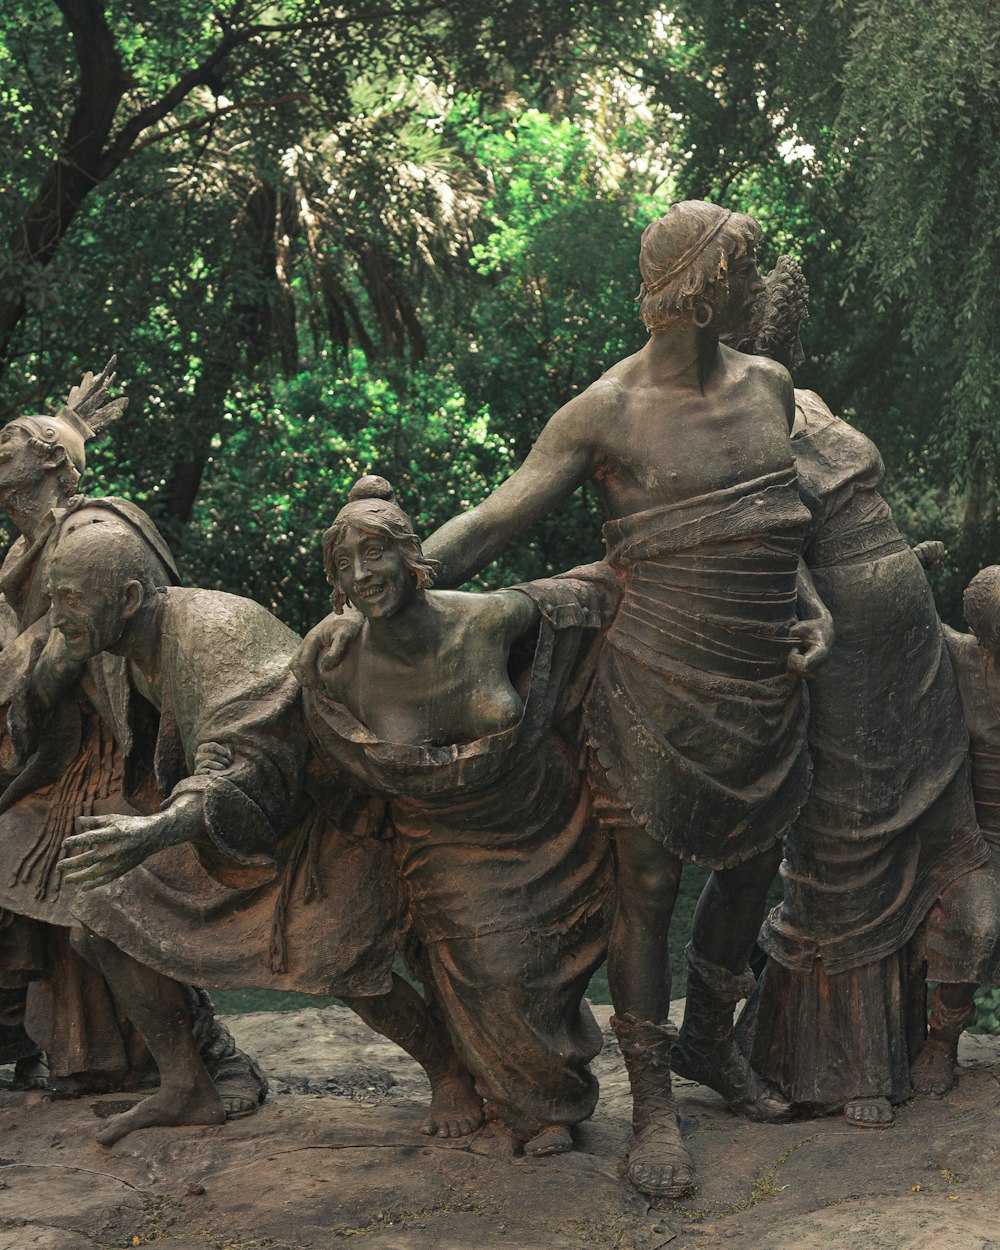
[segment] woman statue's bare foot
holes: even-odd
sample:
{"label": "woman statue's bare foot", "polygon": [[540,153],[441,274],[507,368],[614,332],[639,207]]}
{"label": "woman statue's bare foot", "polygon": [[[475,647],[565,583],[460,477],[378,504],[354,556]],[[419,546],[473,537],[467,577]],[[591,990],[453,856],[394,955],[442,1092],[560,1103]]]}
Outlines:
{"label": "woman statue's bare foot", "polygon": [[845,1121],[855,1127],[880,1129],[892,1127],[894,1115],[888,1099],[884,1097],[860,1097],[848,1101],[843,1108]]}
{"label": "woman statue's bare foot", "polygon": [[147,1127],[212,1125],[223,1123],[227,1116],[221,1100],[213,1087],[210,1092],[173,1092],[162,1089],[130,1110],[109,1118],[96,1134],[97,1141],[104,1146],[110,1146],[130,1132]]}
{"label": "woman statue's bare foot", "polygon": [[457,1138],[470,1135],[479,1129],[483,1123],[482,1101],[475,1090],[472,1077],[465,1072],[451,1073],[435,1083],[432,1088],[432,1100],[429,1114],[419,1126],[419,1131],[426,1135],[441,1138]]}

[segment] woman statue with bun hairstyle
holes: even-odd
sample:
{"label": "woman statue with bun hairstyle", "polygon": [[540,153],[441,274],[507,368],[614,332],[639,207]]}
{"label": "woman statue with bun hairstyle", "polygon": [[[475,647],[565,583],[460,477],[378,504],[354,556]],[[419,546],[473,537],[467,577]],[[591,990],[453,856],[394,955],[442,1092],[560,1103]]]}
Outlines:
{"label": "woman statue with bun hairstyle", "polygon": [[[955,883],[984,881],[976,868],[987,858],[973,806],[961,703],[930,588],[917,555],[900,535],[878,486],[884,470],[878,450],[861,432],[839,418],[812,391],[796,390],[792,442],[801,496],[812,517],[803,552],[818,592],[833,615],[835,644],[810,685],[809,747],[814,770],[808,799],[787,837],[781,872],[785,898],[765,922],[760,941],[770,957],[760,984],[752,1056],[753,1066],[802,1108],[816,1114],[842,1112],[855,1127],[884,1128],[892,1124],[892,1107],[911,1095],[911,1062],[924,1036],[924,974],[919,945],[913,941],[933,905]],[[734,346],[768,356],[791,369],[803,360],[798,325],[807,315],[808,289],[797,261],[783,256],[770,276],[754,324],[742,328]],[[948,963],[931,953],[928,974],[932,980],[975,980],[955,951]],[[963,939],[950,926],[966,924],[957,908],[939,913],[941,941],[960,947]]]}
{"label": "woman statue with bun hairstyle", "polygon": [[551,1154],[572,1148],[571,1127],[590,1116],[597,1100],[597,1083],[587,1065],[600,1049],[601,1033],[582,998],[590,978],[605,956],[609,918],[610,850],[592,815],[573,726],[587,672],[588,652],[617,604],[617,582],[598,566],[587,573],[485,594],[434,591],[430,562],[385,479],[367,476],[356,484],[322,542],[335,613],[349,601],[364,620],[338,666],[304,696],[310,733],[331,774],[347,778],[353,788],[389,798],[411,960],[472,1079],[486,1119],[504,1124],[530,1155]]}

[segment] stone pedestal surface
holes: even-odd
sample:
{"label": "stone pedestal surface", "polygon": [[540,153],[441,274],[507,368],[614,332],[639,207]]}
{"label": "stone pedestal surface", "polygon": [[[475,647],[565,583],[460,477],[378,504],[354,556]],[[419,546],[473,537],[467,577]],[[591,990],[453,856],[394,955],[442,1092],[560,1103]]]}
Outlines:
{"label": "stone pedestal surface", "polygon": [[[597,1066],[603,1091],[599,1111],[580,1132],[576,1153],[546,1160],[512,1159],[508,1140],[489,1131],[453,1144],[433,1144],[414,1130],[429,1093],[413,1062],[340,1007],[234,1017],[228,1021],[240,1044],[256,1053],[271,1075],[272,1095],[257,1116],[207,1129],[155,1129],[136,1132],[107,1151],[92,1140],[98,1116],[121,1108],[121,1096],[54,1102],[42,1095],[0,1092],[0,1250],[96,1250],[154,1244],[168,1250],[327,1250],[345,1243],[371,1250],[650,1250],[724,1246],[739,1250],[824,1250],[849,1244],[871,1250],[986,1250],[1000,1243],[1000,1038],[963,1038],[959,1085],[945,1100],[907,1103],[890,1131],[854,1129],[836,1118],[774,1126],[745,1123],[730,1114],[712,1092],[678,1081],[679,1102],[701,1183],[690,1200],[651,1205],[622,1183],[629,1108],[627,1079],[610,1030]],[[611,1009],[598,1007],[605,1027]]]}

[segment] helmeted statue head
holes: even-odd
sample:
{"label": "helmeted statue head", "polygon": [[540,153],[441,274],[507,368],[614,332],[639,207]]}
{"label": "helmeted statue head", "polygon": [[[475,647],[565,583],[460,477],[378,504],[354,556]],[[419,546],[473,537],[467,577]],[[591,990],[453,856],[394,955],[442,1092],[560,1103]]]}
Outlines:
{"label": "helmeted statue head", "polygon": [[711,323],[721,287],[730,288],[735,263],[752,254],[761,237],[760,227],[754,219],[707,202],[694,200],[674,204],[667,213],[643,230],[639,263],[643,281],[639,292],[640,316],[650,332],[688,323],[706,329]]}
{"label": "helmeted statue head", "polygon": [[124,395],[109,401],[108,392],[116,376],[114,368],[117,358],[113,355],[99,375],[88,371],[79,384],[70,391],[66,403],[53,414],[24,415],[8,423],[2,430],[10,435],[22,431],[22,439],[34,454],[47,462],[48,467],[61,469],[60,483],[67,494],[73,494],[86,465],[86,443],[110,423],[121,416],[129,401]]}
{"label": "helmeted statue head", "polygon": [[354,536],[370,536],[391,544],[399,553],[406,568],[413,578],[416,590],[428,589],[433,583],[433,562],[425,557],[409,517],[396,503],[393,489],[385,478],[375,475],[366,475],[358,480],[348,493],[348,502],[340,511],[323,537],[324,566],[328,582],[333,589],[332,603],[335,613],[342,613],[348,597],[343,586],[343,578],[338,575],[337,552]]}

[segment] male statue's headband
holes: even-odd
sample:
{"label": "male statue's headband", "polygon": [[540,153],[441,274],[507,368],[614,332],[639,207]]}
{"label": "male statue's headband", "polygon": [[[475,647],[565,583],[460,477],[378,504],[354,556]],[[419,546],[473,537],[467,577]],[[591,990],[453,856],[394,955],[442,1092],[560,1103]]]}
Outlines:
{"label": "male statue's headband", "polygon": [[719,218],[675,260],[671,268],[651,282],[643,281],[637,298],[640,300],[661,290],[690,266],[722,231],[732,216],[731,210],[722,209]]}

